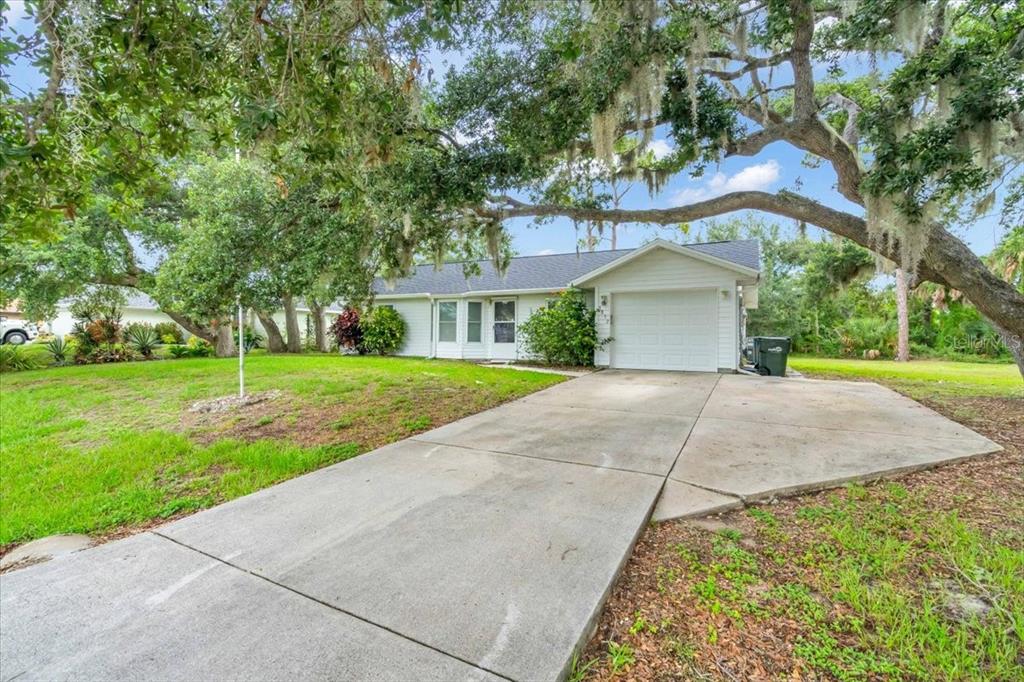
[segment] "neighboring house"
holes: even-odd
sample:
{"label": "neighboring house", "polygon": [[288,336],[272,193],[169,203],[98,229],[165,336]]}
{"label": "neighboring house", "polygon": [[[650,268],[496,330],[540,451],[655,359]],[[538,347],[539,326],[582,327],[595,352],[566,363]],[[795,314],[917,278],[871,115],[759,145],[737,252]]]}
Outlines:
{"label": "neighboring house", "polygon": [[0,317],[3,317],[11,321],[21,321],[30,322],[33,320],[27,320],[21,309],[20,301],[16,299],[10,301],[5,305],[0,308]]}
{"label": "neighboring house", "polygon": [[[152,324],[174,322],[171,318],[159,310],[157,303],[147,296],[139,292],[128,293],[126,304],[121,307],[122,323],[126,325],[135,322],[142,322]],[[61,301],[57,309],[57,316],[48,323],[50,332],[57,335],[69,334],[75,322],[69,308],[71,301]],[[300,302],[296,308],[300,331],[304,336],[307,328],[307,319],[311,314],[310,310]],[[341,310],[340,306],[330,306],[324,313],[328,325]],[[274,317],[283,334],[285,329],[285,318],[283,310],[275,312]],[[263,327],[250,312],[249,323],[254,325],[255,329],[265,335]],[[186,337],[190,335],[187,331],[183,330]],[[313,324],[311,319],[308,324]]]}
{"label": "neighboring house", "polygon": [[526,356],[521,346],[517,327],[562,290],[573,285],[585,291],[589,304],[597,310],[598,336],[614,338],[606,347],[595,354],[595,365],[626,368],[707,371],[734,371],[738,366],[745,323],[744,307],[756,308],[759,273],[759,244],[753,240],[717,242],[683,246],[659,239],[637,249],[589,252],[513,258],[503,277],[490,262],[480,262],[481,275],[465,278],[463,264],[424,265],[389,289],[381,280],[375,284],[375,305],[394,307],[406,321],[407,331],[401,355],[482,360],[514,360]]}

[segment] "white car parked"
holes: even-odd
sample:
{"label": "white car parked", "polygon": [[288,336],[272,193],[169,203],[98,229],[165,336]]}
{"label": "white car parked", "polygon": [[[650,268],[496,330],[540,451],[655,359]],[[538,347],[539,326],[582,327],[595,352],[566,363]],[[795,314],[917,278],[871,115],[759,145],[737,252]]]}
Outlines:
{"label": "white car parked", "polygon": [[9,320],[4,317],[0,317],[0,343],[4,344],[21,345],[37,337],[39,332],[36,324],[29,322],[25,322],[18,320]]}

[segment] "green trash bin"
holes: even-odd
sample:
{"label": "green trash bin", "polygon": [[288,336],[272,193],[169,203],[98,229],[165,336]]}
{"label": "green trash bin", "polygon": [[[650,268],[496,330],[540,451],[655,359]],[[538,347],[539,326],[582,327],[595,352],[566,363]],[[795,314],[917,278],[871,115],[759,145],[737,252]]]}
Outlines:
{"label": "green trash bin", "polygon": [[766,337],[761,336],[753,338],[753,352],[755,368],[761,375],[785,376],[788,356],[791,346],[791,339],[787,337]]}

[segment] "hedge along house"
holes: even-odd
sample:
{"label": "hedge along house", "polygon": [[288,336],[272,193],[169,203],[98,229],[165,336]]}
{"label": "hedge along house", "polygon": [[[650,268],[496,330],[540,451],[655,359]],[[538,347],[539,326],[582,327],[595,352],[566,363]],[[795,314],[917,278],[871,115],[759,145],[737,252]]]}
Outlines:
{"label": "hedge along house", "polygon": [[414,273],[389,288],[380,280],[375,285],[375,305],[393,307],[405,320],[407,329],[401,355],[480,360],[514,360],[527,357],[519,339],[518,326],[563,290],[573,285],[585,292],[589,306],[595,310],[599,337],[612,337],[610,344],[595,353],[595,365],[619,368],[699,371],[734,371],[738,368],[745,323],[744,308],[756,308],[759,273],[759,244],[751,240],[682,245],[658,239],[637,249],[548,255],[513,258],[503,277],[490,262],[480,262],[481,275],[466,277],[462,263],[448,263],[438,269],[431,265],[418,266]]}

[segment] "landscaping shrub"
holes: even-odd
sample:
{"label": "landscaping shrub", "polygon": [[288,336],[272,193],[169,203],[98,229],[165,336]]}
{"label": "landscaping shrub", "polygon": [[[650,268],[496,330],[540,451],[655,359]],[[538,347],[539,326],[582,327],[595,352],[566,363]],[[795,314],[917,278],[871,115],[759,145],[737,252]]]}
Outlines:
{"label": "landscaping shrub", "polygon": [[191,336],[186,343],[189,357],[211,357],[214,353],[214,348],[212,344],[204,339],[196,336]]}
{"label": "landscaping shrub", "polygon": [[378,353],[382,355],[388,355],[397,351],[401,346],[404,339],[406,328],[405,322],[399,313],[390,307],[373,308],[368,314],[364,316],[361,323],[362,333],[362,344],[366,352]]}
{"label": "landscaping shrub", "polygon": [[19,371],[34,369],[38,367],[37,361],[22,352],[20,346],[6,344],[0,346],[0,372]]}
{"label": "landscaping shrub", "polygon": [[184,342],[184,335],[181,328],[176,324],[172,322],[160,322],[155,325],[154,329],[164,344],[179,344]]}
{"label": "landscaping shrub", "polygon": [[67,365],[67,357],[73,350],[73,345],[69,343],[61,336],[56,336],[46,342],[45,347],[46,351],[50,354],[53,364],[59,366]]}
{"label": "landscaping shrub", "polygon": [[263,337],[250,326],[245,326],[243,330],[243,339],[244,351],[247,353],[251,351],[262,347]]}
{"label": "landscaping shrub", "polygon": [[365,352],[363,345],[363,331],[360,324],[360,314],[358,310],[347,306],[337,317],[331,325],[330,332],[340,349],[354,350],[360,353]]}
{"label": "landscaping shrub", "polygon": [[209,357],[213,355],[215,349],[211,343],[199,337],[191,336],[185,344],[177,344],[169,346],[168,351],[173,359],[188,358]]}
{"label": "landscaping shrub", "polygon": [[155,332],[155,326],[147,322],[129,322],[123,326],[122,334],[125,339],[129,339],[132,334],[137,332],[135,330],[147,329]]}
{"label": "landscaping shrub", "polygon": [[595,322],[596,312],[588,309],[583,292],[573,287],[560,294],[554,302],[531,315],[519,328],[525,350],[548,364],[575,366],[592,366],[594,351],[605,346],[612,338],[599,339]]}
{"label": "landscaping shrub", "polygon": [[897,331],[897,323],[895,319],[885,319],[877,317],[857,317],[846,320],[839,326],[838,331],[842,353],[849,356],[861,356],[865,351],[878,350],[882,356],[891,357],[895,354]]}
{"label": "landscaping shrub", "polygon": [[1009,352],[990,323],[988,323],[974,307],[958,302],[949,303],[948,309],[937,313],[933,316],[935,331],[935,349],[943,355],[952,357],[963,356],[978,356],[994,358],[1009,357]]}
{"label": "landscaping shrub", "polygon": [[129,325],[125,334],[129,344],[132,349],[147,359],[151,359],[156,347],[159,342],[159,338],[154,328],[148,325],[142,324]]}
{"label": "landscaping shrub", "polygon": [[105,308],[97,309],[85,307],[80,309],[81,316],[77,318],[71,333],[75,343],[75,363],[82,364],[118,362],[132,360],[131,350],[124,347],[120,310],[114,305]]}

